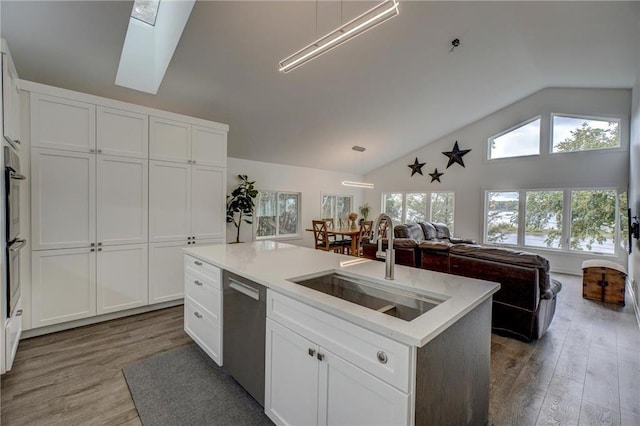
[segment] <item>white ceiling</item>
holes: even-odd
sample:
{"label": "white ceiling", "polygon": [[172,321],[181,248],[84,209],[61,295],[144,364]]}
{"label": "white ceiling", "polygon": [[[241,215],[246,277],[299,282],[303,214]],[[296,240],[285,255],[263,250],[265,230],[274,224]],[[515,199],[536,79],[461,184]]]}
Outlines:
{"label": "white ceiling", "polygon": [[[278,61],[341,24],[341,2],[319,1],[316,27],[316,2],[312,1],[203,1],[196,3],[160,89],[155,96],[113,85],[133,2],[107,1],[2,1],[2,28],[21,78],[37,82],[182,113],[230,124],[228,155],[240,158],[334,170],[368,172],[546,86],[632,88],[638,68],[640,2],[447,2],[401,1],[399,16],[289,74],[277,72]],[[342,15],[345,22],[376,3],[344,1]],[[354,158],[350,148],[355,144],[368,148],[363,157]],[[461,39],[461,46],[449,53],[453,38]]]}

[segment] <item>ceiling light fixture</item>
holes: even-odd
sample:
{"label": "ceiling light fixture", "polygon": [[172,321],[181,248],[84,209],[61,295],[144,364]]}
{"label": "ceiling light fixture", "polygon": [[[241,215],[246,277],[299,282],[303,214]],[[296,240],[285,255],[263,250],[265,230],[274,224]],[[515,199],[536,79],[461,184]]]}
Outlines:
{"label": "ceiling light fixture", "polygon": [[[342,181],[342,185],[345,186],[356,187],[360,188],[373,189],[375,184],[372,183],[352,181]],[[352,149],[354,152],[354,167],[356,162],[356,152],[360,152],[362,157],[366,148],[357,145],[352,147]],[[361,171],[361,163],[359,169]]]}
{"label": "ceiling light fixture", "polygon": [[300,66],[321,55],[371,29],[393,17],[399,15],[398,6],[398,0],[386,0],[366,12],[324,36],[281,61],[279,71],[286,73],[295,69]]}

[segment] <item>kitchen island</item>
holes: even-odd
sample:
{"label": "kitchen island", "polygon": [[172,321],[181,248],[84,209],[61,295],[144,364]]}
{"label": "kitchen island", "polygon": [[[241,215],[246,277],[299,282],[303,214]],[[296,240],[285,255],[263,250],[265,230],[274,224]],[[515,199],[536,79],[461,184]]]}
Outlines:
{"label": "kitchen island", "polygon": [[395,281],[385,280],[383,263],[269,241],[251,243],[185,248],[185,329],[220,366],[228,356],[222,344],[222,324],[226,321],[241,322],[236,318],[228,318],[222,307],[222,287],[230,274],[266,287],[266,323],[264,348],[254,347],[255,351],[265,351],[264,411],[277,424],[485,424],[488,420],[491,304],[492,294],[499,289],[499,284],[425,270],[396,266]]}

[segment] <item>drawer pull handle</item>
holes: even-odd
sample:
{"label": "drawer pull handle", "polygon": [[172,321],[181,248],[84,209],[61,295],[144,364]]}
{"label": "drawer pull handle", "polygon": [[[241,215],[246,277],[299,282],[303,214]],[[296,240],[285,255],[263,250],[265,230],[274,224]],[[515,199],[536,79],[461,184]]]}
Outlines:
{"label": "drawer pull handle", "polygon": [[313,357],[315,355],[316,351],[314,349],[310,348],[309,347],[308,352],[309,356]]}
{"label": "drawer pull handle", "polygon": [[194,314],[195,317],[199,319],[202,319],[202,314],[198,313],[200,312],[195,311]]}
{"label": "drawer pull handle", "polygon": [[324,354],[320,353],[317,354],[317,358],[319,361],[323,361],[324,359]]}
{"label": "drawer pull handle", "polygon": [[198,266],[202,266],[203,265],[202,262],[198,261],[194,261],[194,264]]}
{"label": "drawer pull handle", "polygon": [[385,352],[381,351],[378,351],[377,354],[377,358],[380,363],[385,364],[387,363],[388,359],[388,358]]}
{"label": "drawer pull handle", "polygon": [[198,286],[202,286],[203,284],[203,283],[197,280],[195,280],[194,283]]}

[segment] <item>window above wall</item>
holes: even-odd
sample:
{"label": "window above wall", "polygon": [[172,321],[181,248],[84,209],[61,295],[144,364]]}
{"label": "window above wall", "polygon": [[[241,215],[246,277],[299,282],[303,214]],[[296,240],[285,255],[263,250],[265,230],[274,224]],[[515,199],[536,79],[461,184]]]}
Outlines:
{"label": "window above wall", "polygon": [[324,219],[332,218],[336,226],[340,223],[340,219],[346,220],[349,214],[354,211],[353,208],[353,197],[349,195],[322,194],[321,214],[321,218]]}
{"label": "window above wall", "polygon": [[618,148],[621,146],[620,141],[620,120],[612,118],[599,118],[556,114],[552,114],[552,153],[571,152],[604,149]]}
{"label": "window above wall", "polygon": [[256,201],[255,230],[256,239],[293,238],[300,237],[300,207],[301,193],[294,192],[266,191],[259,191]]}
{"label": "window above wall", "polygon": [[394,225],[406,223],[415,223],[423,221],[442,223],[446,224],[453,235],[454,223],[455,195],[454,192],[444,191],[436,191],[438,192],[382,193],[382,211],[388,215],[392,220]]}
{"label": "window above wall", "polygon": [[541,119],[539,116],[518,125],[488,139],[488,156],[489,160],[496,159],[518,157],[536,155],[540,155],[540,127]]}

